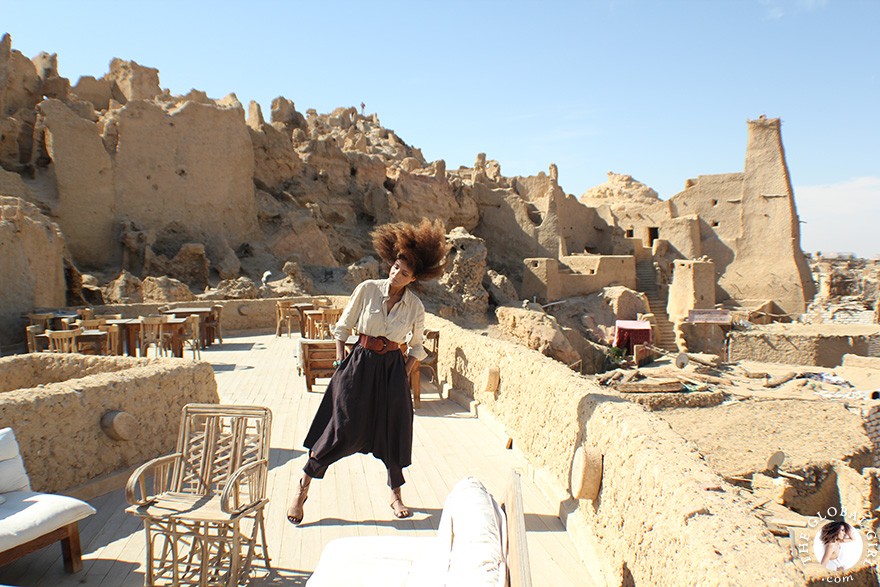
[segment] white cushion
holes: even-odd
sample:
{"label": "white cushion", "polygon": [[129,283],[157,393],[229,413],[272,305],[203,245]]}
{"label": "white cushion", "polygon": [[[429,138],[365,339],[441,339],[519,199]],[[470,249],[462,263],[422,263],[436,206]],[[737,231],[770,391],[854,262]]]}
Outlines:
{"label": "white cushion", "polygon": [[438,551],[435,539],[426,537],[375,536],[371,537],[349,537],[336,539],[325,545],[315,571],[307,582],[307,587],[405,587],[409,586],[440,587],[444,585],[443,577],[429,561],[435,559]]}
{"label": "white cushion", "polygon": [[452,585],[504,587],[507,571],[505,553],[506,521],[501,508],[480,481],[472,476],[458,482],[447,497],[441,519],[438,539],[445,541],[444,532],[451,531],[451,542],[446,583]]}
{"label": "white cushion", "polygon": [[0,430],[0,494],[15,491],[30,490],[30,483],[20,455],[19,448],[12,429],[8,427]]}
{"label": "white cushion", "polygon": [[333,540],[325,546],[315,571],[307,583],[307,587],[352,586],[370,587],[375,586],[390,587],[479,586],[503,587],[506,580],[506,520],[499,506],[479,480],[469,477],[458,482],[446,499],[436,538],[398,537],[394,536],[350,537]]}
{"label": "white cushion", "polygon": [[88,504],[77,499],[60,495],[39,493],[31,491],[13,491],[5,494],[6,502],[0,505],[0,553],[39,537],[52,531],[87,517],[95,513],[95,509]]}

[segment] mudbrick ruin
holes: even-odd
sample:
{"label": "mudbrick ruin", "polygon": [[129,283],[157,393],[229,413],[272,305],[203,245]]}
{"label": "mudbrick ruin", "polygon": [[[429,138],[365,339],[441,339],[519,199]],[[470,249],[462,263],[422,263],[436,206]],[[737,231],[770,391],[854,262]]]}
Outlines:
{"label": "mudbrick ruin", "polygon": [[[798,549],[798,536],[830,511],[840,512],[867,537],[863,554],[845,573],[850,585],[874,585],[880,486],[880,306],[880,261],[804,255],[779,119],[761,116],[746,122],[747,146],[741,170],[684,179],[682,191],[666,200],[629,175],[609,172],[607,180],[576,198],[558,183],[556,165],[529,177],[503,176],[501,163],[477,153],[473,166],[449,170],[443,160],[430,161],[377,118],[351,107],[301,113],[288,97],[274,99],[267,117],[258,103],[241,104],[234,94],[214,99],[195,89],[179,97],[160,87],[159,70],[114,58],[106,75],[72,81],[60,75],[56,54],[24,57],[6,34],[0,41],[0,344],[8,361],[0,374],[0,428],[19,410],[30,414],[17,432],[27,464],[45,417],[59,417],[60,403],[41,415],[24,391],[41,400],[49,386],[86,368],[104,398],[118,385],[100,377],[152,377],[166,367],[113,357],[106,363],[22,359],[28,314],[44,308],[101,308],[134,316],[162,305],[206,300],[224,305],[224,330],[275,329],[274,303],[280,298],[347,296],[359,281],[385,275],[370,246],[369,232],[379,223],[441,219],[451,247],[445,274],[422,291],[431,327],[442,332],[437,374],[449,398],[490,412],[528,458],[547,493],[558,498],[560,515],[583,557],[596,552],[603,562],[592,573],[608,585],[721,585],[819,585],[828,577]],[[208,373],[175,367],[187,384],[166,401],[176,408],[192,398],[217,398]],[[174,432],[154,425],[152,435],[168,434],[150,454],[127,454],[116,463],[126,467],[173,448]],[[581,469],[584,454],[600,455],[601,487],[591,494],[574,481],[598,473]],[[52,491],[83,482],[27,466]],[[157,417],[143,405],[142,418]]]}

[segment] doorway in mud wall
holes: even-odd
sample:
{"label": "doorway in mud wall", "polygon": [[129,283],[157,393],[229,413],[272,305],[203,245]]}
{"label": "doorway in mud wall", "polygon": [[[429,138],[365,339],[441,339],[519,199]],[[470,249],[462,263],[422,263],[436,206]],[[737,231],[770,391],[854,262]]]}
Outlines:
{"label": "doorway in mud wall", "polygon": [[659,227],[649,227],[648,230],[649,242],[649,246],[652,246],[654,241],[659,238]]}

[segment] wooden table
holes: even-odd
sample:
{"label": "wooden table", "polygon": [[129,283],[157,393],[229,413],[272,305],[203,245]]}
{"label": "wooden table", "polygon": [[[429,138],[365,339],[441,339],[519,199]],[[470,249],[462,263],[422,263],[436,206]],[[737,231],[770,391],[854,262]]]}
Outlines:
{"label": "wooden table", "polygon": [[191,315],[199,315],[199,330],[200,344],[202,349],[206,348],[214,341],[208,339],[207,319],[214,309],[211,307],[180,307],[178,308],[172,308],[162,311],[162,314],[169,315],[173,315],[179,318]]}
{"label": "wooden table", "polygon": [[302,337],[306,337],[306,330],[305,311],[310,310],[314,310],[315,308],[314,304],[310,303],[296,303],[289,306],[298,312],[300,332]]}
{"label": "wooden table", "polygon": [[168,315],[172,314],[176,315],[185,316],[196,314],[202,316],[206,316],[213,311],[213,307],[180,307],[178,308],[171,308],[163,311],[160,313]]}
{"label": "wooden table", "polygon": [[[109,320],[105,323],[109,325],[115,324],[120,325],[120,329],[124,331],[120,333],[118,346],[116,350],[119,355],[126,354],[133,357],[138,356],[138,336],[141,326],[141,322],[139,318],[131,319]],[[162,324],[162,328],[168,330],[172,335],[172,352],[175,357],[183,357],[183,352],[184,326],[186,323],[186,318],[169,317],[166,322]],[[125,348],[123,350],[123,340]]]}
{"label": "wooden table", "polygon": [[117,347],[114,352],[118,357],[126,354],[130,356],[137,356],[137,334],[139,327],[135,328],[133,324],[139,324],[139,319],[135,318],[133,319],[111,319],[106,321],[106,325],[118,325],[120,328],[120,334],[117,340]]}
{"label": "wooden table", "polygon": [[305,324],[304,328],[305,332],[304,337],[308,339],[317,339],[315,325],[316,321],[320,320],[323,316],[322,310],[312,309],[314,310],[304,310],[302,313],[305,320]]}
{"label": "wooden table", "polygon": [[310,339],[320,339],[322,333],[318,332],[318,322],[328,322],[329,335],[328,339],[333,339],[332,324],[338,321],[343,311],[342,309],[332,308],[327,307],[325,308],[319,308],[311,310],[302,310],[305,320],[305,325],[303,337]]}
{"label": "wooden table", "polygon": [[31,324],[37,324],[42,325],[45,329],[62,330],[67,328],[60,322],[65,318],[79,318],[79,313],[73,310],[45,310],[47,311],[29,313],[25,315]]}
{"label": "wooden table", "polygon": [[77,346],[81,343],[94,343],[98,345],[103,349],[105,353],[109,353],[108,344],[108,332],[95,329],[90,329],[88,330],[84,330],[77,336],[76,340]]}

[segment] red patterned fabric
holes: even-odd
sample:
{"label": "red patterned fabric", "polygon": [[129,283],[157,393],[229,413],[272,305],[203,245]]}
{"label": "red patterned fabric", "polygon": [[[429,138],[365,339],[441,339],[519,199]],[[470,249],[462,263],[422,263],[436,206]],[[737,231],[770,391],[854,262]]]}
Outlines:
{"label": "red patterned fabric", "polygon": [[633,351],[633,346],[652,342],[652,332],[650,322],[644,321],[622,320],[617,320],[615,326],[615,333],[613,346],[626,349],[630,355]]}

